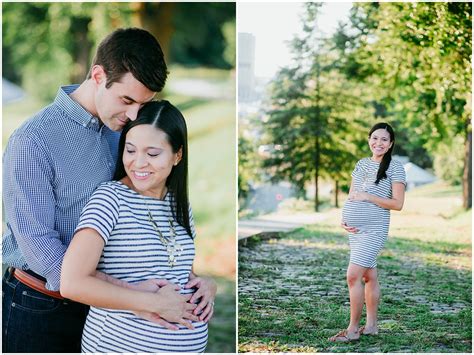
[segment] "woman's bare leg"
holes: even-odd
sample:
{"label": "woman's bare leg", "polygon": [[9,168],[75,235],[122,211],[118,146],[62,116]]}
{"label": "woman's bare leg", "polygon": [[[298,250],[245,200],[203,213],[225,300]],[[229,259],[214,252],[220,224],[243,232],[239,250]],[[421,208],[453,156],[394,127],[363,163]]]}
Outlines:
{"label": "woman's bare leg", "polygon": [[358,333],[359,325],[362,313],[364,301],[364,286],[362,282],[363,276],[367,269],[367,268],[351,263],[350,263],[347,270],[347,281],[349,289],[350,301],[350,323],[347,329],[349,335]]}
{"label": "woman's bare leg", "polygon": [[363,276],[365,283],[365,301],[366,305],[367,319],[364,331],[365,334],[373,334],[378,332],[377,320],[378,312],[378,307],[380,299],[380,286],[378,281],[377,268],[366,269],[366,270]]}

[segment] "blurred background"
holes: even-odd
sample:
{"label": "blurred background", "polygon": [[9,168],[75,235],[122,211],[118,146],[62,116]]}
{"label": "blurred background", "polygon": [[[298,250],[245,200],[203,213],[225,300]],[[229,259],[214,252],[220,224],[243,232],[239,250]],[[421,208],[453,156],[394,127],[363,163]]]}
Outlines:
{"label": "blurred background", "polygon": [[[437,181],[457,188],[460,208],[470,209],[472,202],[472,101],[471,97],[472,3],[315,3],[272,3],[272,14],[261,27],[261,16],[269,9],[267,4],[239,3],[239,59],[238,117],[239,123],[239,214],[241,219],[276,211],[281,204],[317,211],[340,206],[340,199],[350,186],[351,172],[357,160],[368,155],[367,136],[372,125],[380,121],[388,122],[394,127],[396,134],[395,155],[404,164],[408,177],[408,189]],[[281,27],[282,22],[287,23],[283,31]]]}
{"label": "blurred background", "polygon": [[190,164],[189,168],[190,198],[194,212],[197,231],[195,273],[215,277],[219,284],[215,316],[210,324],[208,352],[235,352],[235,270],[236,266],[235,217],[236,213],[235,194],[236,137],[235,100],[236,30],[235,3],[175,3],[171,2],[97,3],[3,3],[2,80],[3,93],[2,98],[2,149],[4,149],[10,135],[21,123],[54,99],[59,86],[74,83],[80,83],[84,80],[97,45],[108,34],[118,27],[139,27],[150,31],[159,41],[164,51],[170,74],[164,90],[159,97],[168,99],[183,112],[188,124]]}

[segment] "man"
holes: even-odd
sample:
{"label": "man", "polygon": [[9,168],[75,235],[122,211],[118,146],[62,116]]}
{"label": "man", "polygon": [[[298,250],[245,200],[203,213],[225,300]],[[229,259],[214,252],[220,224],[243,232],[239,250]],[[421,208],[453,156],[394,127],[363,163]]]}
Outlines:
{"label": "man", "polygon": [[[3,280],[3,352],[79,352],[82,330],[89,307],[62,298],[59,292],[62,259],[71,240],[81,211],[97,186],[101,183],[112,179],[117,158],[119,132],[129,120],[134,120],[141,106],[162,90],[168,74],[162,50],[156,39],[144,29],[118,29],[101,42],[86,79],[81,85],[61,86],[53,103],[41,110],[14,132],[10,138],[4,154],[4,204],[7,223],[3,241],[3,263],[9,266]],[[215,285],[192,274],[190,285],[199,287],[194,298],[203,296],[195,314],[205,307],[206,315],[215,295]]]}

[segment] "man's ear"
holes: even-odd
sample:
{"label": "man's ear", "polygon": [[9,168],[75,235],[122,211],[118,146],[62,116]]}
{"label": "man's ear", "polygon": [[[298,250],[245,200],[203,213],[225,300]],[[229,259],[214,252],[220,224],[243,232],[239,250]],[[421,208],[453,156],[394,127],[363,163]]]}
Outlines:
{"label": "man's ear", "polygon": [[92,67],[91,74],[91,78],[93,82],[97,85],[99,85],[106,81],[106,74],[102,66],[100,65],[95,65]]}

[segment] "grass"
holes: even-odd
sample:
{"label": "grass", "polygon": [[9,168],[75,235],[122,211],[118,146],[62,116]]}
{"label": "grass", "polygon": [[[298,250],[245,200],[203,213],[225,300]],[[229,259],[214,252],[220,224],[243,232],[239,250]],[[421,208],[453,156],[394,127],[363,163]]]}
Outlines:
{"label": "grass", "polygon": [[[208,352],[235,352],[235,320],[236,316],[235,303],[235,273],[236,269],[235,230],[235,216],[236,212],[235,195],[236,133],[235,100],[224,99],[206,99],[188,96],[167,90],[164,97],[183,111],[188,126],[189,148],[189,191],[197,229],[195,271],[199,275],[209,275],[216,278],[219,288],[215,306],[215,315],[210,324]],[[47,104],[29,97],[23,101],[3,107],[3,150],[11,133],[25,120]],[[227,92],[235,92],[235,81],[229,71],[216,70],[200,68],[188,69],[174,66],[171,70],[169,81],[181,79],[193,79],[206,80],[217,85]]]}
{"label": "grass", "polygon": [[379,309],[379,324],[380,332],[378,337],[363,337],[360,342],[349,344],[333,344],[326,339],[346,327],[349,319],[349,301],[345,275],[349,253],[347,238],[339,227],[340,210],[331,210],[323,223],[299,229],[290,233],[281,233],[279,238],[263,241],[254,240],[239,248],[239,352],[472,352],[472,323],[471,244],[471,211],[459,212],[459,191],[441,184],[433,184],[407,193],[404,212],[392,212],[390,236],[385,248],[377,260],[382,297]]}

